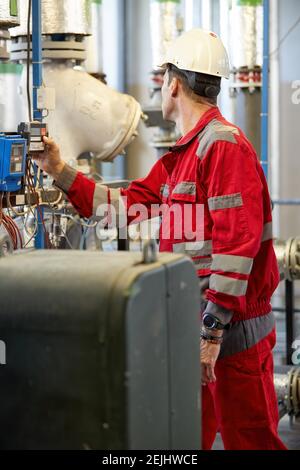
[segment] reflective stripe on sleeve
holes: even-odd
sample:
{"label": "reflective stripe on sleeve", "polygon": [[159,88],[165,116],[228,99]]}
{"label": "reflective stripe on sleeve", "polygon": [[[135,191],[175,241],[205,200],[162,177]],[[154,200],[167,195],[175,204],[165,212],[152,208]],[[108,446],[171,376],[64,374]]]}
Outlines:
{"label": "reflective stripe on sleeve", "polygon": [[103,204],[107,204],[108,202],[108,189],[105,185],[97,184],[96,184],[94,192],[93,203],[93,215],[96,216],[98,208]]}
{"label": "reflective stripe on sleeve", "polygon": [[218,292],[238,297],[246,294],[248,283],[247,281],[232,278],[224,276],[217,274],[211,274],[209,288]]}
{"label": "reflective stripe on sleeve", "polygon": [[264,225],[262,236],[262,242],[267,241],[273,239],[273,233],[272,226],[272,222],[269,222]]}
{"label": "reflective stripe on sleeve", "polygon": [[208,198],[208,202],[209,210],[211,211],[221,209],[227,209],[242,206],[243,204],[241,193],[236,193],[234,194],[226,195]]}
{"label": "reflective stripe on sleeve", "polygon": [[197,270],[202,270],[211,269],[212,259],[211,257],[205,257],[203,258],[197,259],[193,259],[194,264]]}
{"label": "reflective stripe on sleeve", "polygon": [[173,244],[173,252],[186,254],[192,257],[202,256],[206,256],[211,255],[212,251],[212,240],[205,240],[207,241],[186,242]]}
{"label": "reflective stripe on sleeve", "polygon": [[251,258],[233,255],[213,254],[213,260],[211,269],[215,271],[221,271],[238,273],[247,275],[250,274],[253,264],[253,259]]}

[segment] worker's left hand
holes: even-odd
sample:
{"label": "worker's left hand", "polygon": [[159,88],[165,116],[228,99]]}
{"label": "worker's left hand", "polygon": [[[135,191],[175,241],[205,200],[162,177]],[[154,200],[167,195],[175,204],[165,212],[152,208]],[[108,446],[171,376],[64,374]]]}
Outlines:
{"label": "worker's left hand", "polygon": [[58,146],[54,141],[54,140],[48,137],[44,136],[43,139],[45,146],[45,150],[40,154],[34,154],[34,160],[37,166],[38,166],[44,171],[55,179],[57,179],[65,167],[65,163],[62,159],[60,154],[60,150]]}
{"label": "worker's left hand", "polygon": [[210,343],[202,339],[200,343],[200,357],[202,372],[202,385],[206,385],[211,382],[215,382],[216,378],[214,370],[216,362],[220,352],[220,345]]}

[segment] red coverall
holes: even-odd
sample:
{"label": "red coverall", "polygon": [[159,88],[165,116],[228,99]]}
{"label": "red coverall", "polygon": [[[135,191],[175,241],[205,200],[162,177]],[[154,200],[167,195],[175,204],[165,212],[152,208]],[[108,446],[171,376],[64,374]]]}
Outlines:
{"label": "red coverall", "polygon": [[[127,189],[108,189],[105,185],[95,184],[67,165],[55,184],[65,192],[74,206],[82,216],[90,217],[95,214],[100,203],[110,203],[120,212],[121,205],[127,212],[135,204],[144,204],[150,212],[151,204],[165,204],[171,214],[163,215],[160,233],[160,251],[173,251],[187,254],[193,259],[199,278],[209,277],[209,285],[206,291],[207,309],[213,309],[214,314],[224,319],[224,312],[231,312],[229,317],[232,327],[224,341],[215,371],[217,382],[203,388],[203,449],[210,449],[219,429],[226,449],[286,449],[277,434],[278,408],[273,382],[273,366],[272,349],[275,343],[275,328],[271,308],[270,299],[279,281],[278,269],[272,241],[272,220],[270,199],[263,171],[252,146],[240,129],[226,121],[216,107],[205,113],[194,128],[177,142],[153,167],[147,177],[132,182]],[[204,208],[202,227],[193,238],[179,227],[171,213],[174,207],[180,207],[184,215],[189,209],[190,231],[194,233],[197,203]],[[164,226],[171,221],[171,228],[168,235],[164,235]]]}

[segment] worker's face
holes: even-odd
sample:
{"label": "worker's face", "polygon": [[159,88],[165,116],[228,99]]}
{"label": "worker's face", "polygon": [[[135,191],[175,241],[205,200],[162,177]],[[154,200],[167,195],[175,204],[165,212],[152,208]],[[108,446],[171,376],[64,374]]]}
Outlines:
{"label": "worker's face", "polygon": [[169,76],[168,71],[167,69],[164,75],[164,79],[161,91],[162,95],[162,108],[163,118],[167,120],[172,120],[172,117],[174,109],[174,105],[172,97],[172,93],[171,84],[169,86]]}

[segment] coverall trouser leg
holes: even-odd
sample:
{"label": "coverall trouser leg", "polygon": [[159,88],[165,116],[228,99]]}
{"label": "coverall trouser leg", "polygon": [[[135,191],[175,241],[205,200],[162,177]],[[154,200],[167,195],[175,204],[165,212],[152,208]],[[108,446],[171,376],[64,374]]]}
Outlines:
{"label": "coverall trouser leg", "polygon": [[219,430],[226,450],[286,450],[285,446],[279,437],[277,431],[279,419],[278,407],[273,378],[273,359],[272,350],[276,341],[275,328],[268,336],[249,349],[225,358],[218,360],[215,369],[217,382],[202,387],[202,449],[207,450],[211,449],[218,430]]}

